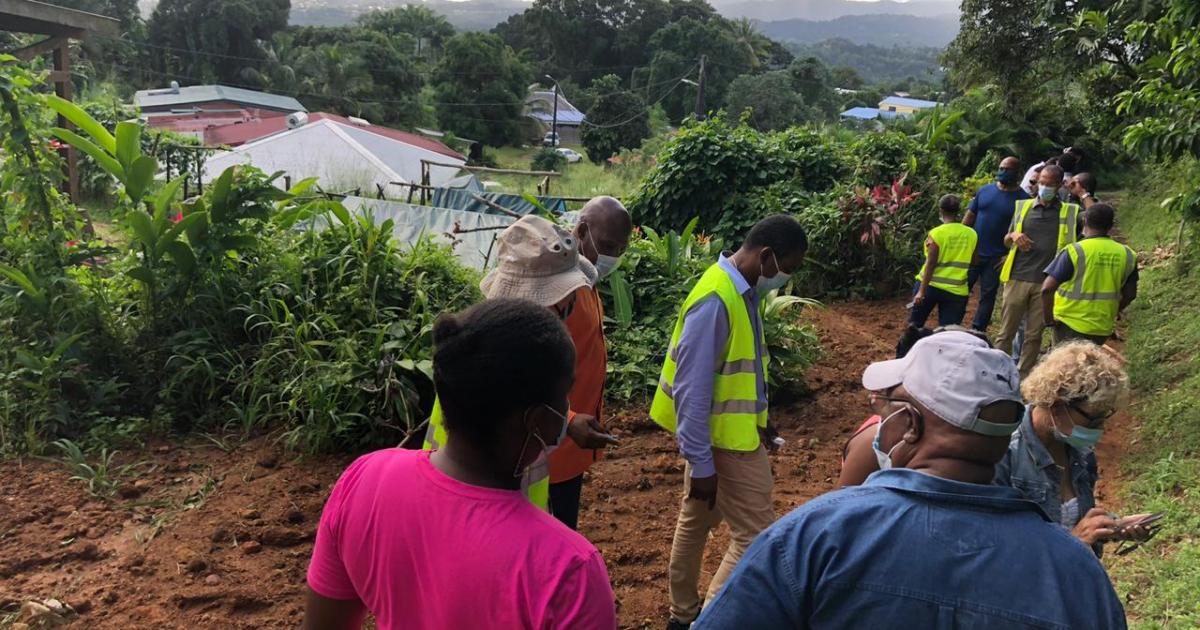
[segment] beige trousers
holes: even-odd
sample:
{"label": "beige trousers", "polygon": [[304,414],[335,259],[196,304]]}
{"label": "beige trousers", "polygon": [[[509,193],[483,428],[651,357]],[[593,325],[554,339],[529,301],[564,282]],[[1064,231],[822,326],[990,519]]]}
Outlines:
{"label": "beige trousers", "polygon": [[711,601],[726,581],[747,548],[758,534],[775,520],[772,498],[773,480],[769,459],[765,448],[761,446],[756,451],[742,452],[713,449],[713,457],[718,479],[716,508],[710,510],[707,502],[687,498],[691,483],[691,465],[685,467],[684,493],[673,541],[669,566],[671,617],[682,622],[691,622],[699,615],[701,605],[698,586],[705,549],[710,532],[724,520],[730,526],[731,542],[718,569],[708,587],[707,600]]}
{"label": "beige trousers", "polygon": [[1043,333],[1045,329],[1041,288],[1042,284],[1018,280],[1011,280],[1003,286],[1002,301],[1001,330],[995,342],[995,348],[1010,354],[1017,330],[1024,324],[1025,335],[1018,364],[1018,369],[1023,380],[1029,374],[1036,364],[1042,348]]}

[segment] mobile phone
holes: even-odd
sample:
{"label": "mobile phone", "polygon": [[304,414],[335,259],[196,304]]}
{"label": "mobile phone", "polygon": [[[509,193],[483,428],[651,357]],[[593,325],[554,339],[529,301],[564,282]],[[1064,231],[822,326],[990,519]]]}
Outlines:
{"label": "mobile phone", "polygon": [[1162,511],[1155,513],[1149,514],[1142,516],[1135,516],[1125,517],[1117,520],[1116,527],[1119,530],[1131,527],[1150,525],[1159,521],[1166,516],[1166,512]]}

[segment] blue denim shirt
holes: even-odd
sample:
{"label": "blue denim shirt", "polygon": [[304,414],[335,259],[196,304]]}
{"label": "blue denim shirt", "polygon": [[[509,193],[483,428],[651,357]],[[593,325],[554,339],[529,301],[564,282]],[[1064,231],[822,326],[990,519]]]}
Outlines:
{"label": "blue denim shirt", "polygon": [[1022,628],[1125,629],[1124,610],[1102,565],[1085,545],[1048,520],[1036,504],[1023,500],[1013,488],[956,482],[905,469],[876,472],[862,486],[843,489],[811,500],[764,531],[753,543],[720,593],[702,612],[695,629],[817,628],[912,629],[936,628],[982,630]]}
{"label": "blue denim shirt", "polygon": [[[702,478],[716,474],[713,462],[709,419],[712,405],[712,394],[717,366],[723,362],[730,334],[729,316],[720,298],[714,294],[693,305],[684,318],[684,324],[675,350],[677,367],[673,389],[677,420],[676,438],[682,455],[691,465],[691,477]],[[722,253],[717,264],[731,279],[736,289],[744,298],[754,332],[756,356],[762,358],[761,333],[762,325],[759,313],[759,301],[757,292],[743,277],[726,255]],[[759,410],[767,408],[766,384],[760,361],[755,361]]]}
{"label": "blue denim shirt", "polygon": [[[1019,429],[1013,434],[1008,451],[996,468],[994,483],[1014,488],[1026,499],[1038,504],[1054,522],[1071,529],[1078,523],[1062,523],[1061,470],[1035,432],[1032,423],[1031,408],[1027,407],[1025,416]],[[1098,468],[1094,453],[1086,452],[1067,446],[1070,476],[1079,507],[1078,512],[1080,518],[1095,506],[1094,488],[1098,478]]]}

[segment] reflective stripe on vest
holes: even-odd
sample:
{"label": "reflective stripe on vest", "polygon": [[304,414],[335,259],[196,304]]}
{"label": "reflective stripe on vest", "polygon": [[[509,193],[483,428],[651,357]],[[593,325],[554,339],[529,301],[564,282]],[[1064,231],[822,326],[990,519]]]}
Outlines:
{"label": "reflective stripe on vest", "polygon": [[1059,285],[1054,306],[1054,318],[1079,333],[1096,336],[1110,336],[1114,330],[1123,286],[1136,267],[1136,256],[1131,249],[1106,237],[1086,239],[1071,246],[1067,251],[1074,268],[1074,276],[1069,284]]}
{"label": "reflective stripe on vest", "polygon": [[764,356],[755,358],[754,326],[744,297],[738,293],[731,278],[719,264],[714,264],[705,273],[690,292],[680,310],[651,408],[650,414],[656,423],[672,432],[676,430],[676,421],[674,381],[678,356],[678,344],[686,315],[696,304],[715,295],[725,308],[731,330],[724,353],[717,365],[713,366],[713,392],[709,421],[712,446],[728,450],[751,451],[759,447],[758,427],[766,426],[767,408],[759,402],[758,369],[766,379],[769,358],[766,354],[766,342],[760,327],[759,340]]}
{"label": "reflective stripe on vest", "polygon": [[[1059,229],[1056,250],[1061,250],[1069,245],[1077,242],[1077,238],[1079,214],[1079,205],[1061,202],[1059,214]],[[1019,201],[1010,226],[1012,232],[1023,233],[1023,223],[1027,214],[1037,203],[1036,199]],[[1001,282],[1008,282],[1011,277],[1011,272],[1018,250],[1015,243],[1011,245],[1000,275]]]}
{"label": "reflective stripe on vest", "polygon": [[[967,286],[970,263],[974,256],[978,238],[977,233],[972,229],[959,223],[948,223],[939,226],[930,231],[929,236],[938,246],[939,252],[938,261],[929,282],[931,286],[956,295],[965,296],[969,293]],[[924,249],[926,262],[916,276],[917,281],[922,281],[928,262],[929,254],[927,245]]]}
{"label": "reflective stripe on vest", "polygon": [[[548,458],[543,454],[529,468],[522,477],[521,484],[521,491],[530,501],[545,511],[549,511],[549,477]],[[444,426],[443,416],[439,400],[436,399],[430,416],[423,446],[423,450],[437,450],[445,445],[447,437]]]}

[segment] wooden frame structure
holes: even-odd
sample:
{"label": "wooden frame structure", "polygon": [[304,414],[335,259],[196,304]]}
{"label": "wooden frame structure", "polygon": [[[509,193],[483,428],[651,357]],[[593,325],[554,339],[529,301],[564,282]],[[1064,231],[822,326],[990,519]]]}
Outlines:
{"label": "wooden frame structure", "polygon": [[428,192],[436,188],[431,185],[430,167],[442,167],[466,170],[473,173],[486,173],[518,175],[537,177],[543,177],[542,181],[538,185],[538,195],[549,196],[550,192],[550,182],[553,177],[560,177],[561,173],[550,171],[530,171],[514,169],[504,169],[445,163],[421,159],[421,184],[403,184],[393,183],[399,185],[411,186],[409,195],[410,203],[414,191],[421,190],[421,205],[427,205],[429,200]]}
{"label": "wooden frame structure", "polygon": [[[0,30],[21,33],[44,35],[48,38],[10,53],[25,62],[47,54],[52,55],[53,69],[49,76],[57,95],[67,100],[72,100],[73,96],[69,43],[71,39],[82,40],[94,33],[116,36],[119,32],[119,23],[116,19],[31,0],[0,0]],[[66,146],[67,190],[73,202],[79,202],[79,183],[75,149]],[[69,127],[69,122],[60,116],[58,122],[60,126]]]}

